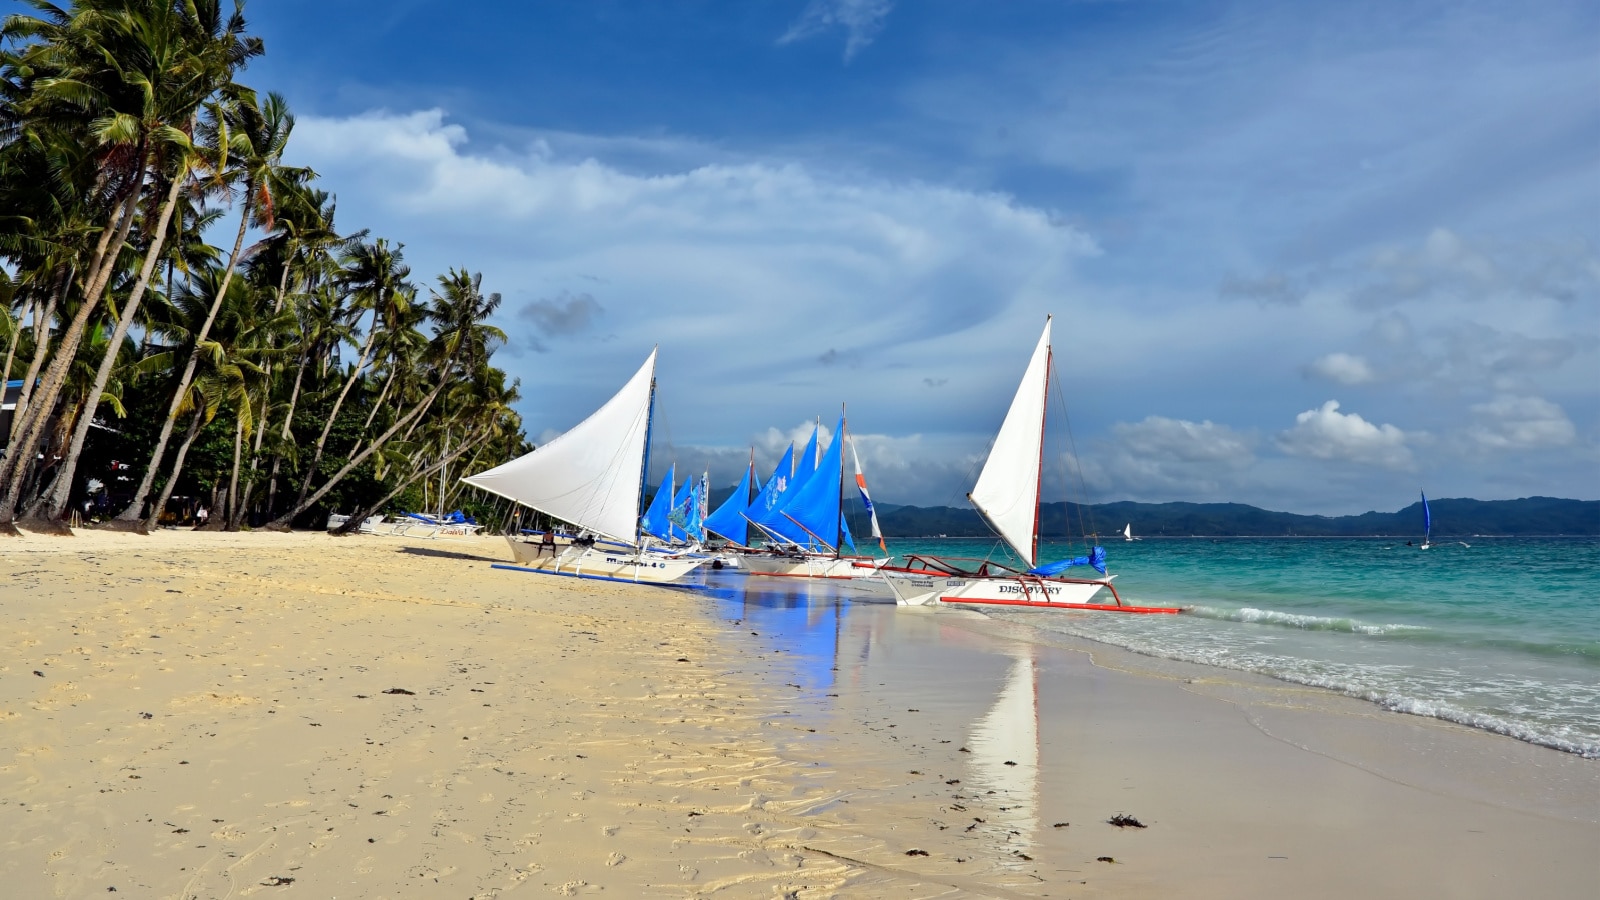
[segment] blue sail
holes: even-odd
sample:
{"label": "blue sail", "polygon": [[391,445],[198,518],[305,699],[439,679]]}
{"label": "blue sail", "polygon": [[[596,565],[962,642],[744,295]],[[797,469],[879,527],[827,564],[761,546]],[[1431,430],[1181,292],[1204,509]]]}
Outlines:
{"label": "blue sail", "polygon": [[715,511],[705,518],[704,528],[738,545],[748,545],[748,520],[743,516],[749,501],[753,475],[753,465],[748,467],[743,479],[730,497]]}
{"label": "blue sail", "polygon": [[704,506],[706,486],[704,480],[695,483],[690,500],[690,505],[686,515],[686,530],[692,539],[697,542],[703,543],[706,538],[704,527]]}
{"label": "blue sail", "polygon": [[848,549],[851,554],[856,554],[857,550],[855,545],[846,520],[842,512],[841,513],[839,524],[841,541],[843,547]]}
{"label": "blue sail", "polygon": [[797,488],[805,483],[817,468],[819,428],[814,427],[813,433],[804,451],[798,459],[796,464],[792,486]]}
{"label": "blue sail", "polygon": [[841,516],[841,465],[843,420],[841,416],[835,439],[816,467],[814,475],[794,490],[781,509],[782,516],[791,524],[773,529],[798,544],[818,550],[833,550],[838,541],[838,527]]}
{"label": "blue sail", "polygon": [[691,475],[673,497],[668,519],[671,525],[671,539],[680,542],[688,542],[690,508],[694,501],[694,483]]}
{"label": "blue sail", "polygon": [[670,467],[668,472],[645,514],[641,519],[641,530],[648,534],[661,540],[669,540],[671,525],[669,519],[671,498],[676,467]]}
{"label": "blue sail", "polygon": [[775,511],[781,503],[782,497],[787,491],[792,479],[794,448],[791,443],[774,471],[757,496],[744,513],[747,520],[753,523],[759,523]]}
{"label": "blue sail", "polygon": [[1425,538],[1431,534],[1431,514],[1424,491],[1421,494],[1424,516],[1425,534]]}

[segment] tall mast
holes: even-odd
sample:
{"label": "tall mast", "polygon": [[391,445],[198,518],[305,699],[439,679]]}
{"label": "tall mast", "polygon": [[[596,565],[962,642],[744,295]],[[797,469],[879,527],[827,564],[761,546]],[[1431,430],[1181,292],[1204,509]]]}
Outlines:
{"label": "tall mast", "polygon": [[842,557],[843,531],[843,508],[845,469],[844,468],[843,445],[847,432],[846,404],[841,403],[841,424],[840,431],[836,438],[840,443],[838,483],[840,502],[840,513],[839,518],[834,527],[835,533],[834,545],[836,558]]}
{"label": "tall mast", "polygon": [[1032,546],[1032,555],[1036,564],[1038,560],[1040,513],[1042,502],[1042,479],[1044,460],[1044,432],[1048,413],[1049,379],[1050,368],[1053,363],[1053,344],[1047,351],[1046,365],[1044,369],[1044,402],[1041,414],[1039,462],[1039,472],[1035,494],[1035,510]]}
{"label": "tall mast", "polygon": [[656,380],[652,361],[649,402],[647,408],[647,426],[644,443],[644,451],[639,479],[639,485],[637,494],[634,536],[637,544],[639,535],[639,523],[644,513],[644,500],[647,489],[647,477],[649,468],[651,440],[653,429],[654,400],[656,391]]}

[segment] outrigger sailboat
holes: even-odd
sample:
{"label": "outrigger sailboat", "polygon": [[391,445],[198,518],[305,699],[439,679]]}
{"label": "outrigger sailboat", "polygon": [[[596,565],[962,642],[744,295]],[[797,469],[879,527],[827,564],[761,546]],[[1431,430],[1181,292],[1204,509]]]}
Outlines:
{"label": "outrigger sailboat", "polygon": [[523,456],[462,481],[579,527],[578,537],[557,543],[551,533],[543,542],[531,542],[514,535],[507,536],[517,566],[496,564],[496,568],[601,580],[661,583],[676,581],[709,560],[704,556],[653,549],[648,533],[642,531],[640,506],[644,491],[654,401],[656,350],[623,388],[593,414],[563,434]]}
{"label": "outrigger sailboat", "polygon": [[[845,417],[840,417],[832,444],[818,457],[819,427],[796,463],[792,443],[755,499],[749,499],[754,480],[753,465],[734,494],[706,519],[705,528],[729,541],[737,559],[737,568],[750,575],[811,578],[854,579],[889,560],[855,554],[854,540],[842,513],[842,488],[845,476],[842,452],[847,437]],[[872,534],[882,542],[857,458],[857,483],[872,519]],[[751,547],[751,527],[762,536],[764,547]]]}
{"label": "outrigger sailboat", "polygon": [[[1121,600],[1106,569],[1105,550],[1095,545],[1086,556],[1038,565],[1039,499],[1051,354],[1051,321],[1049,317],[986,462],[968,498],[988,524],[1029,568],[1023,570],[990,560],[962,559],[912,553],[903,566],[884,566],[878,570],[902,605],[935,605],[941,603],[965,603],[1146,613],[1179,613],[1178,608],[1131,606]],[[1090,566],[1100,575],[1096,577],[1071,578],[1060,574],[1075,566]],[[1103,590],[1111,593],[1112,603],[1090,602]]]}

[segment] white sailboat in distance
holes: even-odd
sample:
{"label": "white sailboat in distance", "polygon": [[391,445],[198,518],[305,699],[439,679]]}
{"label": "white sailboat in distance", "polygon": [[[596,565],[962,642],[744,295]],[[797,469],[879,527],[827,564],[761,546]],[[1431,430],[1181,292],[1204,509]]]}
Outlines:
{"label": "white sailboat in distance", "polygon": [[1131,542],[1135,540],[1131,531],[1131,523],[1125,525],[1123,534],[1125,542]]}
{"label": "white sailboat in distance", "polygon": [[571,542],[529,542],[508,534],[516,565],[495,567],[580,578],[657,583],[674,582],[707,561],[705,556],[666,552],[652,548],[650,538],[641,534],[641,500],[645,487],[655,385],[656,350],[652,350],[646,361],[622,389],[594,413],[563,434],[523,456],[486,471],[461,479],[466,483],[576,526],[583,531]]}
{"label": "white sailboat in distance", "polygon": [[[1106,571],[1104,548],[1093,547],[1089,555],[1041,565],[1037,557],[1039,533],[1039,500],[1051,355],[1051,322],[1049,317],[984,466],[968,498],[985,521],[1025,564],[1025,571],[995,561],[911,554],[903,566],[884,566],[878,570],[902,605],[927,605],[967,603],[1145,613],[1179,613],[1177,608],[1124,605]],[[1098,576],[1071,577],[1061,574],[1076,566],[1093,567]],[[1103,590],[1111,593],[1112,603],[1091,602]]]}

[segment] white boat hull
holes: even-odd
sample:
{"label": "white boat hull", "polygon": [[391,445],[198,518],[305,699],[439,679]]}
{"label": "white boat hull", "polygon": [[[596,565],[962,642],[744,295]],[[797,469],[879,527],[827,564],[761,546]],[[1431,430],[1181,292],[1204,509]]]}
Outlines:
{"label": "white boat hull", "polygon": [[1109,584],[1110,579],[1067,582],[1032,578],[966,577],[887,571],[879,573],[889,585],[900,605],[936,605],[940,603],[984,603],[1008,605],[1079,606],[1090,604],[1093,597]]}
{"label": "white boat hull", "polygon": [[675,556],[607,545],[587,546],[570,545],[553,550],[548,546],[507,537],[519,570],[572,577],[644,583],[674,583],[710,560],[703,556]]}
{"label": "white boat hull", "polygon": [[888,562],[889,558],[851,557],[837,557],[821,554],[794,555],[761,553],[730,553],[724,555],[737,559],[737,564],[729,566],[747,574],[773,577],[812,578],[847,580],[873,577],[876,570]]}
{"label": "white boat hull", "polygon": [[[1140,613],[1176,614],[1180,608],[1136,606],[1122,603],[1110,589],[1111,578],[1062,580],[1028,577],[971,577],[885,569],[879,573],[894,594],[897,604],[909,606],[936,606],[944,604],[969,604],[1056,609],[1074,609]],[[1111,594],[1097,602],[1095,596],[1105,589]]]}

